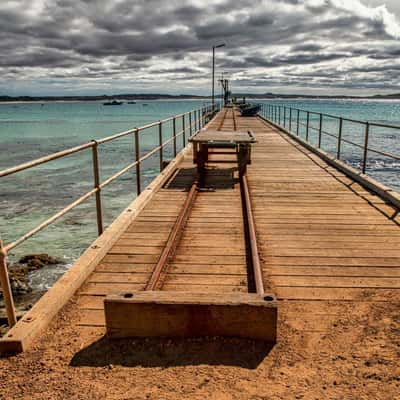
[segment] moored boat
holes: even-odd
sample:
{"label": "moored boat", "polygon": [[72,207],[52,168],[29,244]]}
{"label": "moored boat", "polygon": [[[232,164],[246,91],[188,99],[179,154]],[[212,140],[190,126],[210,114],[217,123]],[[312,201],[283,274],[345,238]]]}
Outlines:
{"label": "moored boat", "polygon": [[114,100],[110,102],[106,102],[102,104],[106,106],[117,105],[121,105],[124,103],[121,101]]}

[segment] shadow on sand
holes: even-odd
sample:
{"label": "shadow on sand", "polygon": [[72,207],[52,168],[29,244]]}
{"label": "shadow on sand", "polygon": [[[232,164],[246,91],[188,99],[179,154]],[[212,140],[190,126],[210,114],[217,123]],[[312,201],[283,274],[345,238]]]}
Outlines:
{"label": "shadow on sand", "polygon": [[76,353],[70,363],[71,366],[82,366],[103,367],[109,365],[117,365],[129,367],[139,366],[144,367],[163,367],[205,365],[215,365],[236,366],[248,369],[256,369],[272,349],[274,344],[261,341],[231,338],[165,339],[115,339],[111,340],[104,336],[96,342]]}

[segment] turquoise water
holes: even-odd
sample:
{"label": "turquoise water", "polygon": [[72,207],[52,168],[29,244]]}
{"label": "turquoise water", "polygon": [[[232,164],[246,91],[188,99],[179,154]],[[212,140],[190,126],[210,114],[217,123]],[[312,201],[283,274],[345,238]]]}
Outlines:
{"label": "turquoise water", "polygon": [[[75,102],[0,104],[0,169],[21,163],[95,139],[201,107],[203,101],[181,101],[148,101],[145,107],[142,102],[111,107],[104,107],[101,102]],[[93,175],[90,148],[80,153],[1,179],[0,204],[0,231],[2,239],[7,243],[13,241],[93,187]],[[32,276],[32,283],[38,289],[46,289],[81,253],[96,238],[97,230],[94,198],[91,198],[59,221],[17,248],[9,255],[12,260],[30,252],[45,252],[65,259],[66,264],[36,272]],[[267,102],[353,118],[400,125],[400,101],[310,100],[275,100]],[[102,191],[105,227],[136,197],[135,174],[132,170]],[[135,159],[132,136],[99,146],[101,180],[105,179]],[[400,189],[400,162],[369,154],[368,173],[391,186]],[[380,129],[372,131],[370,144],[400,155],[400,131],[391,131]],[[158,173],[158,155],[143,163],[142,187],[146,186]],[[158,130],[150,129],[141,135],[141,149],[144,154],[158,143]],[[344,145],[342,151],[343,158],[352,165],[359,166],[361,157],[360,150]],[[363,133],[358,127],[348,124],[343,127],[343,137],[362,143]],[[323,137],[322,147],[334,152],[337,143],[329,137]],[[337,129],[337,122],[327,120],[323,128],[334,133]],[[164,130],[164,140],[171,136],[172,127],[170,123]],[[165,151],[164,158],[172,158],[172,144]],[[318,127],[318,121],[313,117],[310,124]],[[310,134],[311,141],[315,142],[317,134]],[[177,122],[177,130],[181,128],[181,121]],[[302,127],[299,133],[304,136],[305,132]],[[178,139],[178,150],[183,146]]]}
{"label": "turquoise water", "polygon": [[[201,107],[203,101],[151,101],[108,107],[103,106],[101,102],[75,102],[0,104],[0,170],[58,151],[135,127],[142,126],[152,122]],[[6,243],[13,241],[82,195],[93,187],[92,150],[88,149],[81,152],[1,179],[0,204],[0,231],[2,240]],[[66,264],[35,273],[31,278],[38,289],[46,289],[81,253],[96,238],[97,232],[94,196],[49,227],[10,252],[10,259],[14,261],[24,254],[43,252],[65,259]],[[105,227],[136,197],[136,178],[133,169],[102,190],[103,219]],[[102,182],[135,159],[133,139],[131,135],[99,146],[100,175]],[[159,173],[159,160],[157,154],[142,163],[142,189]],[[158,145],[158,130],[154,128],[143,131],[140,137],[140,146],[142,155]],[[163,125],[163,140],[167,140],[172,134],[172,122]],[[172,144],[164,149],[164,159],[173,158]],[[177,132],[183,126],[180,118],[176,123]],[[178,152],[182,147],[182,140],[178,138]]]}

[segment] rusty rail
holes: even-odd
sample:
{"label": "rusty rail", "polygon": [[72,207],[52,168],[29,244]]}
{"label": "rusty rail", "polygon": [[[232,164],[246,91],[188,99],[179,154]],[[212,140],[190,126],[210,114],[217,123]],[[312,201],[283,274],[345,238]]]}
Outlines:
{"label": "rusty rail", "polygon": [[[200,184],[200,177],[197,175],[193,182],[183,205],[169,235],[166,243],[156,265],[153,270],[144,290],[161,290],[165,276],[167,273],[168,264],[172,261],[177,249],[192,208],[196,199]],[[255,289],[256,293],[262,296],[265,292],[263,280],[263,276],[258,247],[250,194],[246,173],[240,173],[241,196],[243,207],[243,216],[246,233],[245,237],[248,243],[247,249],[249,256],[251,267],[251,274],[254,279]],[[228,114],[228,109],[226,109],[219,124],[218,131],[222,128],[225,120]],[[232,109],[233,130],[237,131],[237,124],[234,110]]]}
{"label": "rusty rail", "polygon": [[144,290],[156,290],[162,283],[162,278],[165,274],[168,263],[174,256],[188,218],[192,207],[196,198],[197,192],[198,179],[196,177],[189,191],[188,195],[169,236],[166,244],[157,263],[147,284]]}
{"label": "rusty rail", "polygon": [[259,257],[259,253],[255,228],[254,218],[252,210],[251,200],[250,195],[246,173],[241,176],[241,181],[243,197],[245,211],[246,213],[246,218],[248,234],[249,246],[253,275],[255,283],[256,292],[261,295],[265,293],[263,281],[262,269]]}
{"label": "rusty rail", "polygon": [[[5,245],[1,242],[0,261],[0,281],[7,313],[9,325],[13,326],[16,322],[14,303],[6,263],[8,252],[13,249],[63,216],[93,195],[96,197],[96,207],[98,234],[101,235],[103,231],[103,225],[101,197],[101,190],[134,167],[136,171],[136,186],[137,196],[141,191],[141,163],[158,152],[160,159],[160,172],[162,169],[163,149],[173,141],[174,156],[177,154],[177,137],[183,136],[182,146],[186,146],[186,129],[185,118],[189,120],[190,137],[193,133],[192,117],[195,131],[200,129],[215,113],[218,109],[218,105],[215,106],[207,106],[168,118],[136,128],[131,129],[97,140],[55,153],[0,171],[0,178],[20,172],[60,158],[68,156],[82,151],[91,148],[94,177],[94,188],[87,192],[47,219],[14,241]],[[101,182],[100,175],[100,163],[98,152],[98,146],[129,135],[133,137],[135,161],[129,164],[110,177]],[[159,127],[160,144],[142,156],[140,152],[140,133],[155,126]],[[163,124],[172,121],[172,137],[165,141],[161,138]],[[182,129],[177,133],[176,120],[182,118]]]}

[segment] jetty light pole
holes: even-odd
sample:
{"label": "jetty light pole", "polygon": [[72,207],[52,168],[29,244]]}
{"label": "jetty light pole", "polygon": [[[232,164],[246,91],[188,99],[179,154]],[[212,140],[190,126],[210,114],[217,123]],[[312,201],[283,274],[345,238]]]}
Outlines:
{"label": "jetty light pole", "polygon": [[212,48],[212,106],[214,110],[215,98],[214,92],[215,76],[214,78],[215,72],[215,49],[220,48],[225,46],[225,43],[222,43],[218,45],[214,45]]}

